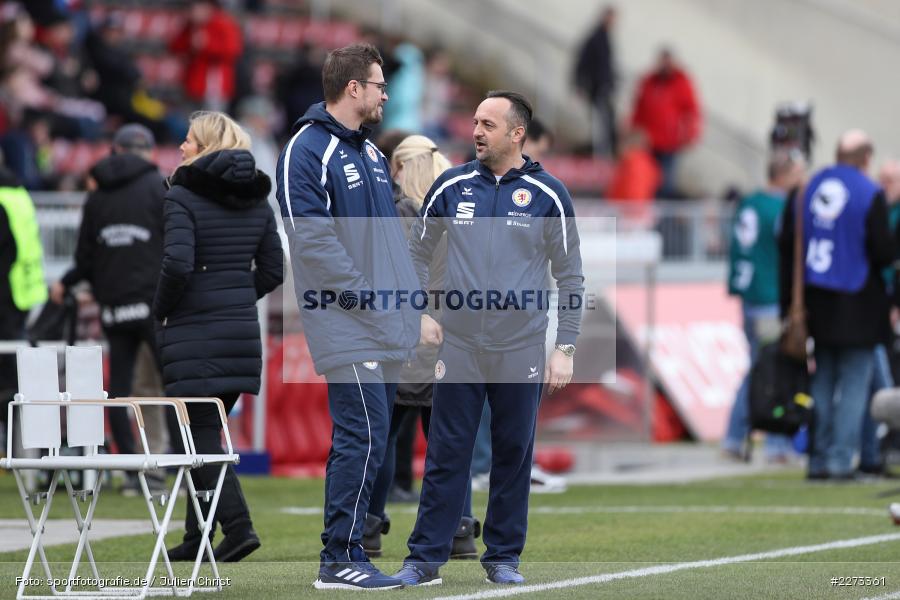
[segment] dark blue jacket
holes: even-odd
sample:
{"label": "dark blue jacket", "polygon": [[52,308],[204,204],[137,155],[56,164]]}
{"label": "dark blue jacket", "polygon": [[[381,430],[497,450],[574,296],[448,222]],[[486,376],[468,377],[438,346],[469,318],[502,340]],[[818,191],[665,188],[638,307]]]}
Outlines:
{"label": "dark blue jacket", "polygon": [[160,277],[153,308],[154,315],[162,322],[157,334],[167,395],[206,397],[238,392],[257,393],[260,385],[261,357],[260,331],[256,303],[259,298],[276,288],[283,280],[283,256],[273,213],[266,200],[271,184],[267,176],[256,169],[252,155],[247,150],[222,150],[200,158],[190,165],[180,167],[173,175],[164,207],[164,252]]}
{"label": "dark blue jacket", "polygon": [[[562,183],[528,158],[521,168],[509,170],[498,182],[492,172],[477,160],[448,170],[436,180],[426,196],[421,216],[413,227],[410,244],[413,260],[421,282],[427,282],[429,263],[444,230],[448,236],[447,262],[442,320],[446,339],[462,347],[474,350],[509,350],[544,342],[548,322],[546,297],[540,298],[536,292],[548,290],[548,261],[559,292],[557,344],[574,344],[579,333],[584,291],[579,239],[571,199]],[[472,294],[473,301],[454,311],[451,293]],[[492,305],[489,294],[500,295]]]}
{"label": "dark blue jacket", "polygon": [[356,362],[408,360],[419,339],[419,313],[408,303],[384,305],[379,301],[366,308],[361,303],[326,303],[325,292],[361,299],[361,294],[371,292],[392,292],[417,289],[417,280],[409,255],[407,239],[395,209],[389,167],[384,156],[367,137],[368,129],[351,130],[338,123],[325,109],[324,103],[318,103],[295,123],[293,136],[282,152],[277,166],[277,196],[289,241],[296,293],[305,335],[318,374]]}

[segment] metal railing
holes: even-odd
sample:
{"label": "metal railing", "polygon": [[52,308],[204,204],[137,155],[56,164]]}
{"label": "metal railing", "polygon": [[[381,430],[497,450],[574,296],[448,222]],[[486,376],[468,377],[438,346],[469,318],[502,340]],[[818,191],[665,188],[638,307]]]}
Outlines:
{"label": "metal railing", "polygon": [[[575,200],[576,214],[582,217],[616,217],[616,228],[619,232],[649,230],[658,231],[662,238],[663,263],[719,263],[727,258],[733,205],[721,200],[689,201],[655,201],[641,205],[611,202],[585,198]],[[33,193],[42,240],[48,277],[57,277],[72,264],[81,216],[81,209],[85,193]]]}

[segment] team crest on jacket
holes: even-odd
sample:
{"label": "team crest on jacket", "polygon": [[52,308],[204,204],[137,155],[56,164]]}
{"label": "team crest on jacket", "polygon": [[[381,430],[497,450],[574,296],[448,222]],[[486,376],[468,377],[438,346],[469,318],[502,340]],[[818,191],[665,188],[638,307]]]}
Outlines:
{"label": "team crest on jacket", "polygon": [[435,365],[435,380],[442,380],[446,373],[446,369],[445,364],[442,360],[438,360]]}
{"label": "team crest on jacket", "polygon": [[365,368],[373,371],[378,368],[379,364],[378,361],[366,361],[362,363]]}
{"label": "team crest on jacket", "polygon": [[366,146],[366,151],[369,157],[372,161],[377,163],[378,161],[378,156],[376,151],[372,145],[368,144]]}
{"label": "team crest on jacket", "polygon": [[527,207],[531,203],[532,199],[532,195],[530,191],[524,188],[518,188],[513,192],[512,197],[513,201],[517,206],[522,208]]}

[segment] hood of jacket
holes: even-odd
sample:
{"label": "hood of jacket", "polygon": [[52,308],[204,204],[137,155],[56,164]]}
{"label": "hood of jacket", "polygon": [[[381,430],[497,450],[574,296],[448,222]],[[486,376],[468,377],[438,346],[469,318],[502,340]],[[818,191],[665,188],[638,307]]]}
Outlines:
{"label": "hood of jacket", "polygon": [[322,124],[328,132],[359,149],[361,149],[365,141],[371,135],[371,129],[365,126],[357,130],[352,130],[346,127],[336,120],[325,108],[325,102],[321,102],[311,106],[303,116],[294,123],[292,130],[292,134],[297,132],[305,124],[313,122]]}
{"label": "hood of jacket", "polygon": [[[543,167],[538,162],[534,161],[526,155],[523,155],[525,162],[521,167],[511,169],[501,178],[501,182],[517,178],[523,175],[535,175],[544,171]],[[496,182],[495,176],[491,169],[478,160],[473,161],[476,168],[482,176],[488,179],[492,184]]]}
{"label": "hood of jacket", "polygon": [[156,165],[134,154],[128,153],[113,154],[101,160],[91,168],[90,173],[97,183],[99,188],[103,190],[112,190],[123,186],[127,184],[148,172],[158,170]]}
{"label": "hood of jacket", "polygon": [[249,150],[221,150],[201,157],[191,164],[179,167],[170,180],[171,186],[180,185],[201,196],[228,207],[239,209],[249,208],[265,201],[271,189],[271,183],[269,177],[261,171],[257,170],[253,156]]}

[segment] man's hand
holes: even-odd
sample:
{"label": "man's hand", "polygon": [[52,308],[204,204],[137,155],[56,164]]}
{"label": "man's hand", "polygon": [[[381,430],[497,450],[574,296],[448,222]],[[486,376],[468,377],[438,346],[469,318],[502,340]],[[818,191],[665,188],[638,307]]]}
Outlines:
{"label": "man's hand", "polygon": [[574,367],[574,357],[568,357],[556,348],[552,353],[546,367],[544,377],[544,384],[548,386],[548,395],[550,395],[566,386],[572,379]]}
{"label": "man's hand", "polygon": [[439,346],[443,340],[443,333],[441,325],[428,315],[424,313],[421,317],[420,345],[428,345]]}
{"label": "man's hand", "polygon": [[50,287],[49,294],[51,301],[57,304],[62,304],[63,302],[66,289],[64,285],[59,281],[55,281]]}

